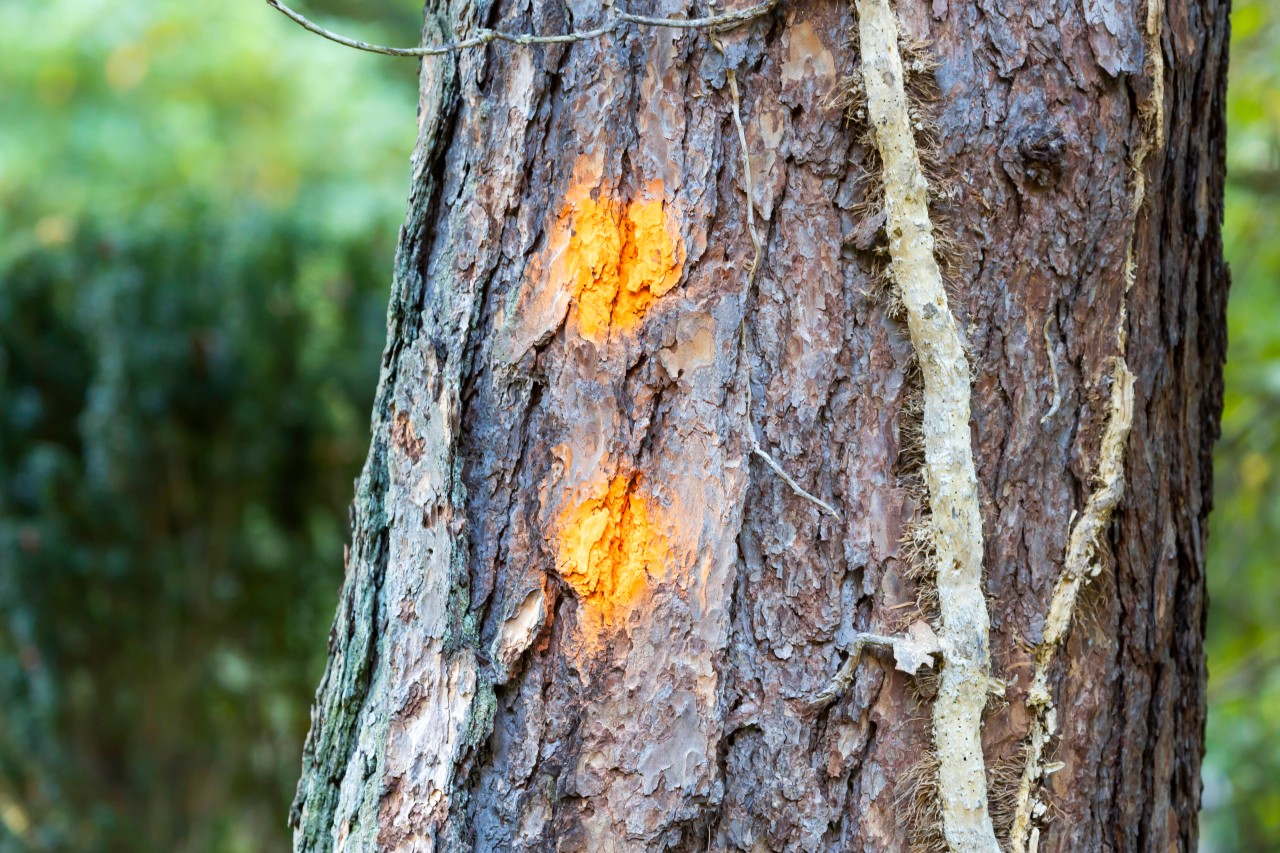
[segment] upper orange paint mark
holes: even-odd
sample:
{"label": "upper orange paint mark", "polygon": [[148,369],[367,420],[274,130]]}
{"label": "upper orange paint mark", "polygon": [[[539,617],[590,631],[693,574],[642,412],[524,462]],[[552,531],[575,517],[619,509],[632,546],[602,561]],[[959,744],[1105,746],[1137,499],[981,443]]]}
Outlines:
{"label": "upper orange paint mark", "polygon": [[561,516],[558,527],[558,573],[576,592],[593,625],[614,624],[620,615],[645,596],[651,580],[661,579],[665,574],[668,547],[666,538],[654,523],[648,502],[638,491],[635,476],[623,474],[613,478],[604,497],[589,500],[569,509]]}
{"label": "upper orange paint mark", "polygon": [[560,226],[569,228],[570,236],[560,263],[577,306],[577,326],[585,337],[597,341],[607,338],[611,327],[626,331],[637,326],[654,301],[675,286],[683,271],[683,249],[675,223],[664,203],[662,181],[649,183],[640,197],[624,205],[604,196],[591,198],[591,188],[578,184],[580,170],[575,169],[575,182],[566,194],[566,203],[560,217]]}

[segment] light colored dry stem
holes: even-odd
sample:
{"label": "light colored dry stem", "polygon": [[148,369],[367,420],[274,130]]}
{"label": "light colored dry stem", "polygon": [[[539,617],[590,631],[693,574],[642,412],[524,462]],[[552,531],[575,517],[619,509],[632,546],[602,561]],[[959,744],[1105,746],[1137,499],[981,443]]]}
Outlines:
{"label": "light colored dry stem", "polygon": [[[1162,48],[1162,31],[1164,0],[1148,0],[1148,11],[1146,24],[1148,60],[1152,67],[1152,92],[1141,108],[1140,113],[1146,127],[1132,156],[1131,167],[1131,209],[1134,219],[1126,250],[1125,271],[1125,290],[1126,296],[1135,284],[1137,271],[1135,245],[1136,239],[1137,217],[1146,200],[1146,160],[1153,151],[1163,150],[1165,143],[1165,121],[1164,110],[1165,70]],[[1125,327],[1128,306],[1122,303],[1117,333],[1121,355],[1125,350]]]}
{"label": "light colored dry stem", "polygon": [[[725,73],[731,96],[731,110],[739,143],[743,169],[744,190],[746,198],[746,216],[748,233],[753,245],[753,257],[748,267],[745,288],[749,290],[759,269],[762,253],[762,243],[755,225],[754,196],[752,171],[745,130],[741,117],[740,97],[735,70],[729,67]],[[724,53],[719,40],[713,32],[711,38],[714,44]]]}
{"label": "light colored dry stem", "polygon": [[861,633],[855,636],[848,649],[848,657],[826,688],[813,696],[809,701],[808,706],[811,711],[817,711],[827,706],[849,688],[853,681],[863,648],[868,645],[893,646],[893,637]]}
{"label": "light colored dry stem", "polygon": [[1099,543],[1124,492],[1124,454],[1133,417],[1134,378],[1121,357],[1114,361],[1108,423],[1103,438],[1096,471],[1097,487],[1088,500],[1070,535],[1064,566],[1053,593],[1041,642],[1037,649],[1033,677],[1027,701],[1034,713],[1025,766],[1018,789],[1015,813],[1010,836],[1011,848],[1018,853],[1027,849],[1035,829],[1032,821],[1044,814],[1045,806],[1035,795],[1035,789],[1048,769],[1043,761],[1045,749],[1056,728],[1056,715],[1048,685],[1048,678],[1057,652],[1069,629],[1080,589],[1102,569],[1098,559]]}
{"label": "light colored dry stem", "polygon": [[1126,249],[1124,289],[1117,327],[1117,356],[1114,363],[1108,422],[1102,441],[1095,477],[1098,483],[1070,536],[1063,569],[1050,603],[1042,640],[1037,649],[1034,672],[1027,702],[1034,714],[1026,748],[1026,761],[1018,789],[1010,840],[1012,853],[1036,853],[1042,821],[1048,805],[1036,794],[1042,781],[1057,766],[1044,763],[1044,752],[1057,727],[1057,714],[1047,682],[1055,656],[1069,629],[1080,588],[1102,569],[1097,557],[1098,544],[1124,492],[1124,455],[1133,418],[1134,378],[1125,361],[1126,346],[1127,296],[1137,278],[1136,248],[1138,216],[1146,201],[1145,163],[1152,152],[1164,150],[1166,133],[1164,111],[1165,69],[1162,50],[1164,0],[1147,0],[1146,44],[1152,77],[1152,91],[1139,112],[1145,126],[1131,160],[1131,209],[1133,220]]}
{"label": "light colored dry stem", "polygon": [[903,66],[898,46],[898,22],[888,0],[856,0],[867,108],[882,166],[892,275],[905,307],[908,329],[919,361],[924,387],[924,474],[929,496],[941,619],[939,633],[944,661],[933,711],[933,730],[939,766],[938,788],[944,835],[952,851],[999,851],[988,807],[986,772],[981,741],[982,716],[990,687],[988,639],[989,619],[982,587],[983,538],[970,428],[970,370],[935,256],[935,242],[927,205],[928,185],[922,171],[905,90]]}
{"label": "light colored dry stem", "polygon": [[848,649],[848,658],[826,688],[813,696],[808,703],[808,708],[811,712],[820,710],[828,705],[852,685],[863,648],[870,646],[891,649],[896,659],[897,668],[914,675],[923,667],[933,666],[940,651],[937,637],[922,623],[918,624],[924,631],[913,630],[902,636],[893,636],[870,633],[859,633],[855,635]]}
{"label": "light colored dry stem", "polygon": [[752,453],[762,459],[791,489],[798,496],[811,502],[838,520],[841,516],[834,507],[806,490],[795,481],[759,444],[754,435],[754,427],[752,427]]}

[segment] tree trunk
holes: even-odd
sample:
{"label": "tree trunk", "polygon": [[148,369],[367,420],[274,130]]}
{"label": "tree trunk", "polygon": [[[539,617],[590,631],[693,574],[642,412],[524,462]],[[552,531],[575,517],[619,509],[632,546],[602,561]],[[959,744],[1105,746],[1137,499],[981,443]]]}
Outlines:
{"label": "tree trunk", "polygon": [[[296,850],[896,850],[938,843],[934,704],[946,700],[933,668],[908,676],[887,651],[867,648],[847,689],[819,711],[807,701],[827,687],[860,633],[947,626],[914,542],[934,497],[922,467],[919,348],[897,302],[901,260],[884,227],[883,159],[861,101],[865,91],[856,6],[842,0],[791,0],[753,23],[721,34],[636,26],[574,45],[522,46],[502,43],[426,61],[407,221],[401,235],[370,454],[357,488],[347,572],[292,818]],[[917,141],[933,165],[928,205],[968,365],[992,677],[1007,685],[980,721],[991,814],[1007,839],[1036,710],[1028,692],[1074,524],[1092,508],[1120,363],[1136,378],[1122,502],[1085,549],[1093,571],[1047,681],[1056,715],[1035,795],[1048,809],[1035,822],[1041,850],[1195,850],[1204,714],[1204,536],[1220,402],[1227,278],[1220,245],[1228,4],[1208,0],[898,1]],[[589,28],[609,12],[596,2],[454,3],[427,14],[429,43],[484,25],[537,34]],[[671,16],[707,14],[706,5],[662,0],[627,9]],[[796,492],[753,447],[755,443],[835,515]],[[753,281],[748,185],[763,255]],[[731,84],[737,85],[751,180],[743,164]]]}

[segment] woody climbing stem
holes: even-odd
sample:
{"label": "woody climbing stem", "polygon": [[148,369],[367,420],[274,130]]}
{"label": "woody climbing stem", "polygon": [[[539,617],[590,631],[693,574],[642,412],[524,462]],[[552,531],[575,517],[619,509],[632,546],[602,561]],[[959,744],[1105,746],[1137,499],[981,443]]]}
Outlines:
{"label": "woody climbing stem", "polygon": [[1057,654],[1072,624],[1082,587],[1101,571],[1100,559],[1106,530],[1125,492],[1124,458],[1134,419],[1134,377],[1126,364],[1128,296],[1137,281],[1136,243],[1138,220],[1146,201],[1147,180],[1145,169],[1150,154],[1160,152],[1166,143],[1164,110],[1165,70],[1161,40],[1163,29],[1163,0],[1147,0],[1145,43],[1152,90],[1139,111],[1141,131],[1131,162],[1131,225],[1125,249],[1121,305],[1115,335],[1117,352],[1112,366],[1107,424],[1100,446],[1094,476],[1097,485],[1072,528],[1062,570],[1049,604],[1043,636],[1036,650],[1032,679],[1027,700],[1033,718],[1025,747],[1025,761],[1015,799],[1015,808],[1009,842],[1014,853],[1036,850],[1048,809],[1039,792],[1050,769],[1045,760],[1045,752],[1059,725],[1059,715],[1048,683]]}
{"label": "woody climbing stem", "polygon": [[1114,362],[1107,428],[1103,437],[1096,473],[1098,487],[1090,496],[1082,514],[1072,529],[1063,569],[1051,599],[1042,640],[1037,649],[1031,686],[1028,692],[1028,704],[1033,714],[1032,726],[1026,749],[1026,761],[1015,802],[1015,813],[1011,834],[1011,848],[1018,853],[1034,847],[1040,831],[1032,822],[1043,817],[1046,809],[1034,794],[1046,774],[1044,755],[1047,744],[1057,728],[1057,711],[1053,704],[1048,679],[1058,649],[1069,630],[1082,586],[1100,571],[1097,556],[1105,530],[1124,492],[1123,458],[1133,418],[1134,378],[1120,357]]}
{"label": "woody climbing stem", "polygon": [[856,5],[868,115],[882,163],[891,275],[906,310],[907,323],[924,382],[924,475],[930,506],[931,539],[936,553],[936,579],[941,617],[939,632],[943,661],[940,684],[933,708],[933,733],[939,766],[938,786],[944,836],[953,851],[998,851],[987,803],[986,773],[981,740],[982,717],[990,688],[988,641],[989,621],[982,586],[983,537],[970,430],[970,368],[943,285],[927,203],[928,186],[921,167],[907,101],[897,19],[887,0],[857,0]]}

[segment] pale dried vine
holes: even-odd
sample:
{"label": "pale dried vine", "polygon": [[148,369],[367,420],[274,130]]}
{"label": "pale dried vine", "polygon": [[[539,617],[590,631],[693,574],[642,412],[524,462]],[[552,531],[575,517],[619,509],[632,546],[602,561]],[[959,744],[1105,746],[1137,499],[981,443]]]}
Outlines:
{"label": "pale dried vine", "polygon": [[569,44],[603,37],[615,33],[625,24],[642,27],[685,29],[704,29],[716,32],[732,30],[766,14],[778,5],[781,0],[766,0],[746,8],[698,18],[669,18],[645,16],[617,10],[608,14],[604,23],[595,28],[558,34],[541,35],[503,31],[484,27],[476,28],[470,37],[457,41],[409,48],[399,48],[372,44],[337,34],[317,24],[278,0],[266,0],[267,4],[310,32],[341,45],[358,50],[392,56],[409,57],[440,56],[486,45],[498,41],[521,45]]}
{"label": "pale dried vine", "polygon": [[921,621],[913,624],[904,636],[891,636],[865,632],[856,634],[850,643],[846,661],[827,686],[809,700],[809,711],[816,711],[824,708],[846,691],[851,685],[864,648],[869,646],[887,648],[893,650],[897,668],[911,675],[917,674],[922,667],[933,667],[941,648],[938,638],[926,622]]}
{"label": "pale dried vine", "polygon": [[1090,496],[1071,533],[1063,569],[1054,589],[1045,623],[1043,637],[1037,648],[1033,676],[1026,703],[1034,712],[1027,748],[1026,761],[1019,786],[1010,840],[1013,851],[1027,850],[1033,834],[1039,834],[1032,821],[1045,813],[1045,807],[1034,794],[1034,788],[1047,773],[1043,760],[1045,747],[1056,728],[1056,714],[1047,682],[1057,652],[1069,629],[1080,590],[1090,578],[1097,575],[1101,567],[1097,557],[1102,537],[1124,492],[1124,454],[1133,417],[1134,378],[1121,357],[1114,360],[1108,422],[1102,441],[1096,472],[1097,487]]}
{"label": "pale dried vine", "polygon": [[899,24],[888,0],[855,0],[867,112],[880,160],[892,280],[904,306],[909,333],[919,364],[924,387],[923,472],[930,507],[929,522],[935,560],[940,622],[938,629],[943,662],[933,709],[933,732],[938,762],[938,793],[943,837],[952,851],[998,851],[988,807],[987,782],[981,740],[982,716],[991,686],[988,645],[989,619],[982,587],[983,536],[970,424],[970,368],[947,297],[928,208],[928,182],[922,169],[899,47]]}
{"label": "pale dried vine", "polygon": [[1097,485],[1071,532],[1061,574],[1051,599],[1042,639],[1036,650],[1034,671],[1026,702],[1033,713],[1031,728],[1025,748],[1025,762],[1016,796],[1010,843],[1013,853],[1035,853],[1049,805],[1037,793],[1045,778],[1058,766],[1045,762],[1045,751],[1057,728],[1057,713],[1047,681],[1058,650],[1068,632],[1081,588],[1102,569],[1097,554],[1104,533],[1124,493],[1124,456],[1133,419],[1134,378],[1125,361],[1126,348],[1127,296],[1137,280],[1136,248],[1138,219],[1146,201],[1146,161],[1152,152],[1162,150],[1165,144],[1163,33],[1164,0],[1148,0],[1145,43],[1152,76],[1152,90],[1139,111],[1144,128],[1131,159],[1131,224],[1126,249],[1123,289],[1116,333],[1118,354],[1114,360],[1107,422],[1094,475]]}

